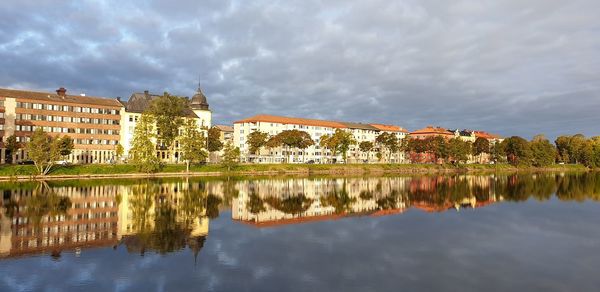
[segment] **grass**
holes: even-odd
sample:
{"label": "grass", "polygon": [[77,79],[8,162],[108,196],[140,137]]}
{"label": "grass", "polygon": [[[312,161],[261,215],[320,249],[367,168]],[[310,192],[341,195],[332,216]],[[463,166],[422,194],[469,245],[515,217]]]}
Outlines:
{"label": "grass", "polygon": [[[443,165],[425,164],[242,164],[234,167],[229,171],[221,165],[194,165],[190,167],[190,172],[201,173],[215,172],[224,173],[241,173],[248,174],[266,172],[275,172],[280,173],[291,172],[314,173],[365,172],[421,172],[454,171],[501,171],[534,170],[580,171],[588,170],[583,165],[555,165],[545,168],[517,167],[506,164],[491,165],[487,164],[471,164],[458,166],[447,164]],[[112,165],[105,165],[92,164],[86,165],[55,166],[48,175],[54,176],[71,175],[111,175],[139,173],[135,165],[122,164]],[[1,165],[0,170],[0,176],[8,177],[23,176],[36,176],[36,171],[34,165]],[[185,172],[185,165],[168,164],[164,166],[159,173],[176,173]]]}

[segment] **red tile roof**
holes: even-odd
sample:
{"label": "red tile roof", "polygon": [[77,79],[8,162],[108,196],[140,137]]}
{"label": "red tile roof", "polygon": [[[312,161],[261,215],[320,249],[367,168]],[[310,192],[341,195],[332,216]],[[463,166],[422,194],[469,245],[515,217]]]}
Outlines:
{"label": "red tile roof", "polygon": [[122,107],[122,104],[116,99],[112,98],[96,97],[88,96],[70,95],[60,96],[55,93],[41,92],[26,90],[21,90],[0,88],[0,97],[11,98],[17,98],[37,100],[49,102],[71,103],[80,104],[86,104],[103,106],[118,107]]}
{"label": "red tile roof", "polygon": [[393,125],[379,124],[369,124],[372,126],[382,131],[399,132],[407,133],[409,132],[405,129],[401,127]]}
{"label": "red tile roof", "polygon": [[421,129],[411,132],[410,135],[429,134],[446,135],[450,135],[454,136],[454,132],[450,131],[447,129],[439,127],[428,126],[425,128]]}

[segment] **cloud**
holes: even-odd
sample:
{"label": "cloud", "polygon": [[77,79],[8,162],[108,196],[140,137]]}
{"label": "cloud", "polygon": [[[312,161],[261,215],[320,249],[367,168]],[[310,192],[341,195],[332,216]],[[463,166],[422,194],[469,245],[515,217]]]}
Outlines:
{"label": "cloud", "polygon": [[600,70],[600,22],[595,14],[600,8],[598,1],[455,1],[444,3],[433,1],[223,1],[120,1],[58,1],[7,0],[0,14],[0,80],[0,86],[49,90],[64,86],[74,92],[84,92],[91,95],[128,97],[131,93],[147,90],[193,96],[199,74],[217,123],[226,123],[259,113],[368,122],[394,123],[412,129],[431,124],[449,127],[487,129],[501,134],[531,136],[539,132],[551,136],[579,132],[595,136],[600,118],[594,109],[600,108],[600,86],[596,83]]}

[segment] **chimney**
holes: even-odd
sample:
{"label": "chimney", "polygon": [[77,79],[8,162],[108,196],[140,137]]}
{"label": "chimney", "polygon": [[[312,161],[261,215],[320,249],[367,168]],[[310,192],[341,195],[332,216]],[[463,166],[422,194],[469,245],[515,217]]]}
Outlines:
{"label": "chimney", "polygon": [[60,88],[56,90],[57,95],[64,97],[66,96],[66,93],[67,91],[64,87],[60,87]]}

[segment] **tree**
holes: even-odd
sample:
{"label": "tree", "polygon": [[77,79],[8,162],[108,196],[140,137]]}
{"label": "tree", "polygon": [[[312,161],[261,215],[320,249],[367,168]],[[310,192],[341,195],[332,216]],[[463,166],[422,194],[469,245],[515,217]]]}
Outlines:
{"label": "tree", "polygon": [[371,160],[369,159],[370,155],[369,155],[374,146],[374,143],[369,141],[364,141],[359,144],[359,148],[361,152],[367,153],[367,161]]}
{"label": "tree", "polygon": [[232,167],[236,167],[239,163],[240,151],[238,147],[233,147],[232,143],[227,143],[223,149],[223,155],[222,160],[221,162],[223,166],[227,167],[227,170],[230,171]]}
{"label": "tree", "polygon": [[377,136],[375,141],[378,146],[379,146],[381,152],[382,151],[387,150],[388,152],[388,163],[391,162],[391,158],[392,154],[396,152],[400,149],[397,137],[393,134],[385,132],[384,132]]}
{"label": "tree", "polygon": [[429,137],[423,141],[425,143],[424,147],[428,152],[433,153],[436,161],[437,164],[437,159],[441,159],[445,162],[449,155],[449,148],[448,141],[444,137],[440,136],[436,136],[432,137]]}
{"label": "tree", "polygon": [[258,131],[254,131],[248,135],[248,138],[246,142],[249,146],[249,150],[252,154],[256,155],[260,158],[260,149],[266,145],[269,138],[269,135],[266,133]]}
{"label": "tree", "polygon": [[557,151],[555,147],[546,139],[544,135],[536,135],[530,143],[530,145],[532,156],[532,162],[534,166],[539,167],[543,167],[551,165],[554,163],[557,156]]}
{"label": "tree", "polygon": [[[277,138],[273,138],[272,145],[280,145],[285,146],[286,150],[286,156],[289,156],[290,148],[295,148],[304,149],[314,144],[314,142],[308,133],[304,131],[296,130],[285,130],[274,136]],[[287,160],[286,158],[286,162],[290,162]]]}
{"label": "tree", "polygon": [[138,166],[138,170],[149,173],[158,171],[161,167],[159,157],[158,159],[155,146],[152,140],[155,136],[153,116],[146,114],[142,114],[134,130],[134,134],[131,143],[131,148],[129,154],[132,162]]}
{"label": "tree", "polygon": [[74,142],[72,138],[68,136],[63,136],[60,140],[59,147],[60,155],[65,156],[69,155],[71,154],[74,147]]}
{"label": "tree", "polygon": [[473,144],[473,155],[478,156],[479,158],[479,163],[483,162],[482,161],[482,155],[485,153],[490,153],[490,144],[488,139],[482,137],[478,137]]}
{"label": "tree", "polygon": [[173,153],[174,143],[179,134],[179,130],[184,122],[185,110],[188,106],[187,99],[169,94],[166,91],[163,95],[153,100],[152,101],[146,111],[146,113],[153,116],[156,127],[157,133],[156,137],[158,146],[163,149],[167,149]]}
{"label": "tree", "polygon": [[[207,147],[206,147],[210,154],[221,150],[224,146],[220,139],[220,134],[221,130],[216,127],[213,127],[208,130],[207,137]],[[211,160],[212,162],[212,157]]]}
{"label": "tree", "polygon": [[124,149],[122,145],[121,144],[117,144],[115,148],[115,152],[118,160],[119,159],[124,155]]}
{"label": "tree", "polygon": [[569,163],[570,162],[569,151],[570,137],[568,136],[560,136],[556,138],[555,143],[558,153],[558,160],[561,162],[565,163]]}
{"label": "tree", "polygon": [[304,157],[306,148],[307,148],[315,144],[310,135],[310,134],[304,131],[300,131],[300,136],[301,138],[298,144],[297,143],[297,148],[302,150],[302,157]]}
{"label": "tree", "polygon": [[337,146],[337,150],[341,153],[344,160],[344,163],[347,163],[347,153],[351,145],[354,145],[356,142],[352,133],[350,132],[339,129],[336,129],[336,130],[331,139],[331,140],[335,141],[335,146],[333,147]]}
{"label": "tree", "polygon": [[506,156],[506,154],[504,146],[505,144],[498,142],[494,142],[491,148],[491,153],[493,160],[494,158],[494,163],[496,163],[503,160]]}
{"label": "tree", "polygon": [[[337,155],[338,147],[338,141],[331,136],[331,135],[326,134],[321,136],[319,140],[319,144],[323,151],[324,153],[326,149],[327,150],[330,150],[330,153],[333,158]],[[327,159],[330,160],[332,159]]]}
{"label": "tree", "polygon": [[505,153],[509,162],[514,165],[523,165],[527,166],[532,164],[532,154],[530,146],[528,141],[521,137],[517,136],[513,136],[506,139],[502,142]]}
{"label": "tree", "polygon": [[195,161],[201,162],[206,161],[207,155],[204,149],[205,143],[205,139],[203,134],[199,131],[195,119],[186,119],[183,125],[182,134],[179,138],[180,151],[181,158],[186,161],[186,172],[189,172],[189,168],[191,163]]}
{"label": "tree", "polygon": [[463,140],[459,138],[453,138],[448,141],[448,154],[451,159],[455,162],[462,163],[466,162],[468,160],[468,156],[472,153],[471,147],[471,143]]}
{"label": "tree", "polygon": [[42,128],[37,128],[34,132],[29,143],[28,142],[25,146],[28,156],[33,162],[39,174],[46,175],[51,169],[55,161],[59,160],[61,156],[60,149],[61,142],[59,137],[54,138],[44,132]]}
{"label": "tree", "polygon": [[7,151],[7,157],[10,157],[10,161],[7,163],[12,163],[14,162],[15,152],[23,146],[17,141],[17,140],[15,135],[13,134],[7,138],[5,143],[5,147]]}

